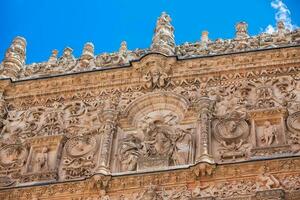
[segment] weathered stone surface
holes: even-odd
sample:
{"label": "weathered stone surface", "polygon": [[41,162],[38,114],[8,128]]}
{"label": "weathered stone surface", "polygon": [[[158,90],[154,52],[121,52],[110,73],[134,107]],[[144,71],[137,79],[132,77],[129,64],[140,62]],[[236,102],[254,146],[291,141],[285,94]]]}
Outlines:
{"label": "weathered stone surface", "polygon": [[[203,32],[201,42],[176,46],[169,16],[164,13],[158,20],[151,49],[128,51],[126,42],[122,42],[118,53],[95,55],[93,43],[86,43],[79,59],[75,59],[70,48],[66,48],[60,57],[55,49],[47,62],[29,65],[25,65],[26,41],[22,38],[16,38],[5,56],[1,70],[2,77],[11,79],[0,79],[0,199],[18,199],[123,200],[127,199],[148,200],[241,199],[298,199],[300,190],[300,64],[299,29],[292,32],[285,29],[282,23],[278,23],[278,31],[272,35],[248,36],[246,22],[238,23],[236,27],[236,37],[231,40],[209,41],[208,32]],[[84,70],[92,72],[70,74]],[[223,53],[234,53],[229,55]]]}

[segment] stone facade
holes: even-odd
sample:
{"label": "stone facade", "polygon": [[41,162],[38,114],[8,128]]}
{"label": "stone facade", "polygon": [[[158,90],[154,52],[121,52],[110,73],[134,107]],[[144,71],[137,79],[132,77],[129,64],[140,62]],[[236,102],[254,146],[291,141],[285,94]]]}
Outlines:
{"label": "stone facade", "polygon": [[1,64],[0,97],[0,125],[1,129],[0,150],[0,199],[11,200],[24,199],[115,200],[170,200],[229,199],[300,199],[300,34],[300,30],[290,31],[279,21],[277,31],[272,35],[264,33],[257,36],[248,36],[246,22],[236,24],[236,37],[232,39],[211,41],[208,37],[208,31],[203,31],[200,42],[175,45],[174,32],[170,16],[164,13],[158,18],[150,49],[128,51],[126,42],[122,42],[119,52],[94,55],[94,46],[91,42],[85,45],[80,58],[75,58],[70,47],[65,48],[62,56],[58,58],[58,51],[54,50],[47,62],[26,65],[26,40],[17,36],[7,51]]}

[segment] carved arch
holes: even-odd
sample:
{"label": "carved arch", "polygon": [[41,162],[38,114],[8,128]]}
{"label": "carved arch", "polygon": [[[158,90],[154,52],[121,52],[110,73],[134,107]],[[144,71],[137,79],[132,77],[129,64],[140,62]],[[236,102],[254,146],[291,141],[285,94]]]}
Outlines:
{"label": "carved arch", "polygon": [[165,91],[161,91],[159,92],[155,92],[146,94],[138,98],[127,106],[124,113],[125,115],[128,119],[129,123],[133,125],[137,125],[137,121],[143,117],[141,116],[143,116],[150,112],[154,111],[167,110],[177,114],[178,120],[179,121],[181,121],[184,117],[184,115],[189,106],[189,102],[186,98],[181,95],[170,92]]}

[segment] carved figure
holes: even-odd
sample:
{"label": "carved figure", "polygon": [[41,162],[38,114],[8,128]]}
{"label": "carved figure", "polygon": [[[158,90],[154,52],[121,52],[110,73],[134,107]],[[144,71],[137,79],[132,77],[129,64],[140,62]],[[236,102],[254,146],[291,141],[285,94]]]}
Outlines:
{"label": "carved figure", "polygon": [[198,185],[192,192],[192,197],[194,198],[205,197],[209,197],[214,196],[214,192],[215,188],[214,186],[209,184],[204,184],[206,185]]}
{"label": "carved figure", "polygon": [[43,147],[41,152],[38,152],[34,158],[34,170],[32,171],[36,172],[40,172],[49,170],[48,161],[48,149],[47,147]]}
{"label": "carved figure", "polygon": [[278,188],[280,185],[280,183],[277,178],[275,178],[272,174],[268,173],[267,174],[266,167],[262,167],[261,169],[261,173],[258,177],[259,183],[262,188],[270,189],[274,188]]}
{"label": "carved figure", "polygon": [[151,122],[147,128],[144,131],[145,138],[144,143],[146,152],[148,156],[164,156],[168,155],[169,157],[172,152],[172,145],[171,141],[166,132],[163,128],[159,127],[160,121],[154,121],[156,122]]}
{"label": "carved figure", "polygon": [[137,138],[132,135],[129,135],[123,139],[121,144],[119,152],[120,152],[121,170],[122,171],[131,171],[136,170],[137,166],[137,161],[141,153],[140,152],[142,148],[141,141]]}
{"label": "carved figure", "polygon": [[275,141],[277,145],[278,143],[279,145],[278,136],[278,130],[273,126],[275,125],[272,125],[270,121],[266,121],[264,124],[262,133],[264,134],[261,136],[261,140],[265,146],[271,146]]}
{"label": "carved figure", "polygon": [[139,200],[163,200],[163,198],[159,194],[158,187],[153,185],[150,185],[144,192],[139,195],[138,195],[136,199]]}
{"label": "carved figure", "polygon": [[158,67],[153,67],[148,71],[144,77],[144,78],[147,82],[146,86],[149,88],[160,88],[166,86],[168,79],[168,75],[164,72]]}

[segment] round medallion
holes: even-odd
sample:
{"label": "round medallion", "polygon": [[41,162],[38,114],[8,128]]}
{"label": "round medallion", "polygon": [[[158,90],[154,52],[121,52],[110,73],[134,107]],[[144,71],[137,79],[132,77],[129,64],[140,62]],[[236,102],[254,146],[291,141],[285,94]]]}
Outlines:
{"label": "round medallion", "polygon": [[8,167],[14,165],[22,165],[27,156],[27,151],[22,145],[14,144],[12,145],[7,145],[0,149],[0,164],[5,167],[6,166]]}
{"label": "round medallion", "polygon": [[219,141],[225,141],[229,142],[232,141],[236,141],[236,140],[248,137],[249,133],[249,127],[246,121],[244,120],[238,120],[240,121],[234,120],[219,120],[221,121],[217,121],[214,125],[214,134],[215,138]]}
{"label": "round medallion", "polygon": [[297,113],[294,113],[287,118],[287,125],[290,131],[295,132],[293,133],[298,132],[299,134],[300,130],[300,112],[295,112]]}
{"label": "round medallion", "polygon": [[97,146],[97,141],[94,137],[88,136],[80,136],[72,138],[71,139],[67,141],[65,148],[68,155],[74,157],[80,157],[85,155],[95,150]]}

